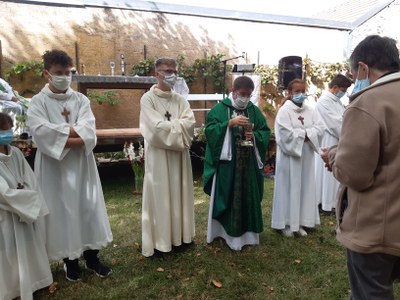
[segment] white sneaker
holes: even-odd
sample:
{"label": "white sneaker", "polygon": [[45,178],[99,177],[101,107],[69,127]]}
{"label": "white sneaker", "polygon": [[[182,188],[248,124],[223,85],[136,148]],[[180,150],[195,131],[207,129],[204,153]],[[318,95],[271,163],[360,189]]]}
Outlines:
{"label": "white sneaker", "polygon": [[307,236],[307,232],[302,228],[304,227],[300,227],[298,233],[300,236]]}
{"label": "white sneaker", "polygon": [[288,237],[293,237],[293,233],[290,229],[290,227],[286,227],[285,229],[281,230],[281,231],[283,235],[283,236]]}

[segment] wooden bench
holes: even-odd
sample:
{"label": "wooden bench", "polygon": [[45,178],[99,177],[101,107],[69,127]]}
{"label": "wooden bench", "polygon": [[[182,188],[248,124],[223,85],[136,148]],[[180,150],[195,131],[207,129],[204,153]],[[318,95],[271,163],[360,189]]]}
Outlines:
{"label": "wooden bench", "polygon": [[142,141],[143,139],[141,134],[139,128],[116,128],[112,129],[96,129],[97,140],[97,144],[93,152],[113,152],[122,151],[125,142],[130,142]]}

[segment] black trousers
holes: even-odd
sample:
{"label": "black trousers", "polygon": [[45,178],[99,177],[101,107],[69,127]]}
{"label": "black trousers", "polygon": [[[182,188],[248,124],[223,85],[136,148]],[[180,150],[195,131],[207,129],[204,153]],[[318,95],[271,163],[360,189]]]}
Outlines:
{"label": "black trousers", "polygon": [[380,253],[364,254],[355,252],[348,249],[347,252],[347,264],[350,283],[352,293],[350,299],[355,300],[389,300],[394,299],[393,290],[393,283],[395,280],[400,278],[400,257]]}

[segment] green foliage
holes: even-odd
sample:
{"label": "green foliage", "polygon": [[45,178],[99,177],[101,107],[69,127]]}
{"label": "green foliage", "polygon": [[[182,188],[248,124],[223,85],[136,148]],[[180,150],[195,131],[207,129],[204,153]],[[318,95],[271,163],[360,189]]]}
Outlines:
{"label": "green foliage", "polygon": [[44,68],[44,64],[42,62],[34,61],[25,61],[20,63],[14,64],[10,70],[6,71],[5,75],[8,79],[13,74],[20,75],[24,75],[22,74],[28,71],[33,70],[34,70],[37,75],[40,76],[42,75],[42,72]]}
{"label": "green foliage", "polygon": [[[193,65],[196,73],[197,74],[205,79],[210,79],[212,82],[217,93],[223,93],[224,85],[223,66],[221,63],[221,59],[226,55],[219,53],[218,54],[209,56],[208,55],[204,58],[196,59]],[[231,71],[227,69],[226,72]]]}
{"label": "green foliage", "polygon": [[192,85],[195,80],[196,69],[192,66],[185,63],[185,57],[183,54],[179,54],[177,59],[178,67],[178,73],[180,77],[184,78],[186,82],[189,86]]}
{"label": "green foliage", "polygon": [[90,101],[97,102],[98,104],[102,104],[105,103],[111,105],[116,105],[118,104],[120,100],[116,92],[112,91],[99,92],[90,90],[89,92],[88,90],[88,97]]}
{"label": "green foliage", "polygon": [[133,66],[132,71],[131,70],[132,75],[145,76],[150,76],[154,71],[154,67],[155,59],[146,59]]}

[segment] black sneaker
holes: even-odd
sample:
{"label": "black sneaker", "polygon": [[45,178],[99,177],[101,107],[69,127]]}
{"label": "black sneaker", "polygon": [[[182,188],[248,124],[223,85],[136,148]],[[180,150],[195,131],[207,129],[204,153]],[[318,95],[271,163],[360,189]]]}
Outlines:
{"label": "black sneaker", "polygon": [[112,274],[112,270],[107,266],[106,266],[99,261],[93,264],[88,264],[90,263],[86,262],[86,268],[91,271],[95,272],[96,275],[101,278],[105,278],[111,275]]}
{"label": "black sneaker", "polygon": [[74,260],[72,260],[64,259],[64,265],[65,277],[68,281],[75,282],[80,281],[79,270],[79,266],[78,259]]}
{"label": "black sneaker", "polygon": [[154,255],[147,257],[151,259],[155,259],[158,260],[156,259],[163,260],[164,258],[164,252],[162,252],[156,249],[154,249],[154,254],[152,254]]}

